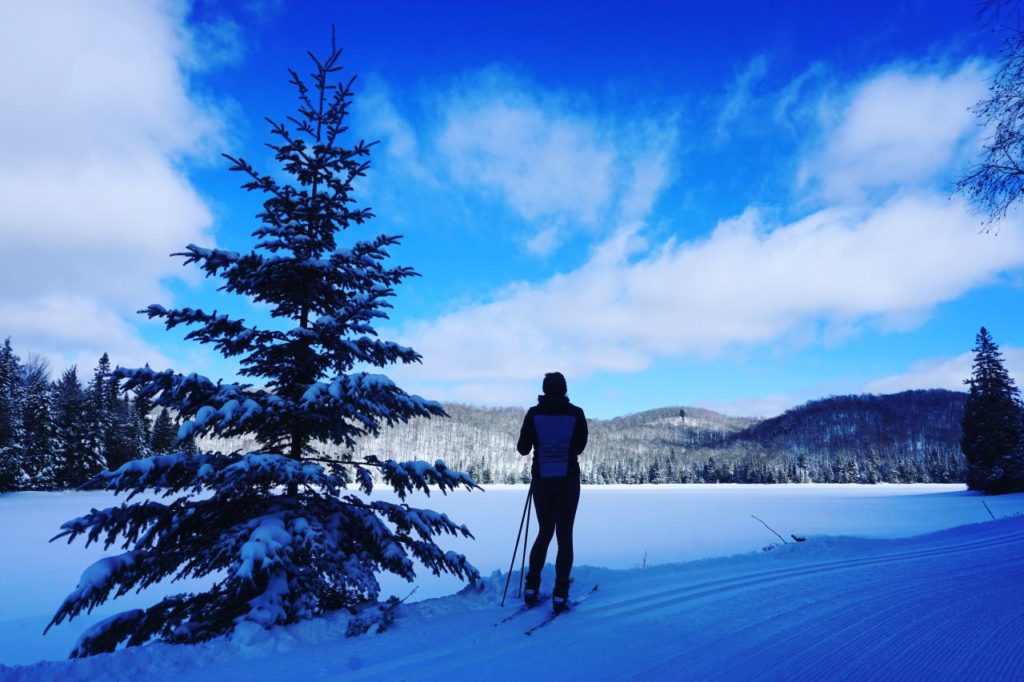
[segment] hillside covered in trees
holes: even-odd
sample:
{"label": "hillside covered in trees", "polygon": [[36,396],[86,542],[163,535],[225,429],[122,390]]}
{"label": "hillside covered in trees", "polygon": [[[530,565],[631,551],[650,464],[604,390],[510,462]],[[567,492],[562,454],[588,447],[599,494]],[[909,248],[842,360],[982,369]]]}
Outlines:
{"label": "hillside covered in trees", "polygon": [[[708,410],[689,407],[662,408],[607,420],[589,420],[590,441],[580,461],[584,483],[637,483],[922,482],[961,482],[965,476],[965,463],[959,448],[961,418],[966,394],[942,390],[919,390],[890,395],[839,396],[813,401],[771,419],[761,420],[727,416]],[[383,430],[379,438],[360,441],[354,453],[358,457],[443,459],[451,466],[468,472],[483,484],[529,481],[529,458],[519,456],[514,447],[525,411],[520,408],[482,408],[455,404],[444,406],[451,419],[421,419]],[[200,448],[244,450],[254,444],[239,440],[199,441]],[[340,454],[332,448],[320,448],[325,458]]]}
{"label": "hillside covered in trees", "polygon": [[[590,419],[590,441],[580,461],[584,483],[623,483],[932,482],[965,482],[967,465],[959,448],[966,393],[927,389],[890,395],[837,396],[813,401],[768,420],[734,417],[695,407],[661,408],[606,420]],[[259,448],[253,439],[206,438],[174,444],[175,415],[116,392],[108,358],[101,358],[88,384],[83,386],[72,367],[51,381],[48,367],[36,358],[22,364],[7,341],[0,350],[0,491],[22,489],[59,489],[76,486],[106,466],[115,468],[127,460],[173,450],[251,451]],[[315,445],[322,457],[444,460],[451,467],[466,471],[483,484],[529,481],[529,459],[518,455],[515,446],[525,409],[519,408],[486,408],[451,404],[444,406],[451,418],[418,419],[382,430],[380,437],[361,439],[353,452],[322,444]]]}

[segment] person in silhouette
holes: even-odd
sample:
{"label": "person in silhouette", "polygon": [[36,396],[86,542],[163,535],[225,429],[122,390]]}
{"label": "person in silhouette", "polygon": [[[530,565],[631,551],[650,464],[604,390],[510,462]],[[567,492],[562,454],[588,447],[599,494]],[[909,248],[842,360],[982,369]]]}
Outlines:
{"label": "person in silhouette", "polygon": [[540,575],[552,537],[557,536],[556,577],[552,598],[553,607],[557,612],[568,608],[570,576],[573,560],[573,526],[580,495],[580,470],[578,458],[585,448],[589,436],[584,410],[568,401],[566,380],[560,372],[545,374],[542,386],[543,394],[538,397],[538,404],[529,409],[524,419],[517,446],[519,453],[524,456],[533,453],[531,490],[539,531],[530,553],[529,571],[525,580],[524,600],[531,606],[539,600]]}

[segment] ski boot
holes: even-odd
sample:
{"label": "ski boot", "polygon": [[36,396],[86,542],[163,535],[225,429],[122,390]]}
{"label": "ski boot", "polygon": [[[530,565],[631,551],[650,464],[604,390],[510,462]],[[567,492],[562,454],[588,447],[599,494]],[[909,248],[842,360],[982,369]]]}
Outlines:
{"label": "ski boot", "polygon": [[569,607],[569,590],[570,580],[556,580],[552,596],[552,603],[553,609],[557,614],[566,611]]}
{"label": "ski boot", "polygon": [[539,601],[540,574],[528,573],[525,579],[525,586],[523,595],[525,604],[529,607],[535,606]]}

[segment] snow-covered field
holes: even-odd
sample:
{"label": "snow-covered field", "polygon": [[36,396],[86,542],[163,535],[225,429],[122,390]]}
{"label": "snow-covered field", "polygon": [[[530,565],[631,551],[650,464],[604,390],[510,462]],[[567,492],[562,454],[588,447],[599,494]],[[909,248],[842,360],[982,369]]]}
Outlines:
{"label": "snow-covered field", "polygon": [[[344,616],[335,616],[277,631],[242,630],[230,640],[191,647],[151,646],[85,660],[0,669],[2,679],[475,679],[518,679],[556,675],[568,679],[691,679],[764,677],[783,679],[868,678],[888,675],[903,679],[1024,679],[1024,593],[1024,515],[1024,495],[983,498],[955,485],[869,486],[795,485],[773,486],[709,486],[585,487],[576,524],[576,593],[599,587],[577,610],[527,638],[522,631],[542,617],[544,608],[493,627],[511,609],[498,607],[503,579],[493,575],[483,592],[450,596],[462,583],[425,576],[393,629],[381,634],[346,640]],[[0,664],[20,666],[65,657],[78,632],[105,615],[156,599],[154,592],[127,597],[41,636],[45,623],[99,549],[47,542],[63,521],[113,501],[104,493],[19,493],[0,498]],[[507,570],[526,488],[493,486],[486,491],[410,500],[414,504],[434,508],[471,527],[477,541],[443,540],[441,545],[465,552],[484,574]],[[808,536],[807,542],[759,551],[778,539],[750,515],[755,514],[782,534]],[[400,581],[386,581],[385,593],[407,594],[412,587]],[[992,523],[983,499],[1000,520]]]}

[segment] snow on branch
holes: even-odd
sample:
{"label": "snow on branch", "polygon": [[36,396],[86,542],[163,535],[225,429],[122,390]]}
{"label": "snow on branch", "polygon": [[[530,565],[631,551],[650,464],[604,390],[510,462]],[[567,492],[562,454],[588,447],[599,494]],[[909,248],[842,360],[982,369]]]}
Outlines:
{"label": "snow on branch", "polygon": [[116,590],[116,597],[126,593],[135,583],[144,570],[141,565],[146,555],[139,551],[130,551],[119,555],[102,558],[85,569],[75,590],[67,596],[46,628],[44,634],[54,625],[58,624],[65,618],[71,618],[83,611],[90,612],[98,605],[106,601],[111,592]]}
{"label": "snow on branch", "polygon": [[188,340],[195,340],[201,343],[213,343],[218,350],[228,357],[246,352],[266,344],[284,340],[285,336],[280,332],[247,327],[242,320],[232,319],[226,315],[218,315],[216,311],[207,313],[200,309],[186,308],[168,310],[159,304],[154,304],[139,312],[144,313],[150,318],[163,317],[165,326],[168,330],[183,324],[201,326],[192,330],[184,337]]}
{"label": "snow on branch", "polygon": [[432,485],[444,493],[460,486],[480,489],[478,485],[465,473],[449,469],[442,460],[437,460],[433,466],[423,461],[408,461],[400,462],[393,460],[380,461],[370,457],[370,461],[378,461],[384,481],[390,485],[401,499],[405,499],[406,495],[419,489],[429,496]]}
{"label": "snow on branch", "polygon": [[71,654],[71,658],[77,658],[96,653],[110,653],[114,651],[120,641],[127,639],[135,632],[140,622],[144,618],[145,612],[140,609],[134,609],[117,614],[101,621],[86,629],[79,637]]}

